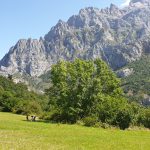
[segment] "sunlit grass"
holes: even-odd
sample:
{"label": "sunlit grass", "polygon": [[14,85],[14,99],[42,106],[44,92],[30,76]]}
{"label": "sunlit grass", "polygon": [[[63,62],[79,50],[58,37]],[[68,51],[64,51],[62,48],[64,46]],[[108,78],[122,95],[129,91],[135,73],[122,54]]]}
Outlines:
{"label": "sunlit grass", "polygon": [[150,131],[140,131],[142,130],[134,131],[123,131],[111,129],[106,130],[97,128],[89,128],[76,125],[71,125],[53,124],[41,122],[30,122],[25,121],[25,117],[24,116],[6,113],[0,113],[0,150],[49,150],[105,150],[150,150]]}

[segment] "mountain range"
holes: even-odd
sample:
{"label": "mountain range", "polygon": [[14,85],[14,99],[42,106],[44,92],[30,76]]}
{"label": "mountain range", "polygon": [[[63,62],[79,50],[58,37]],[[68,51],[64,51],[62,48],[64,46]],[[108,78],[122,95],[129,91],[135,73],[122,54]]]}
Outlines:
{"label": "mountain range", "polygon": [[149,49],[150,39],[150,0],[132,0],[128,7],[123,8],[119,8],[115,5],[111,4],[109,8],[101,9],[90,7],[83,9],[81,9],[78,15],[74,15],[69,18],[67,22],[60,20],[58,22],[45,36],[40,38],[39,40],[35,39],[21,39],[15,44],[17,45],[11,47],[8,53],[4,56],[0,62],[0,74],[6,75],[7,74],[13,74],[17,73],[26,74],[33,77],[38,77],[43,74],[50,70],[52,65],[56,63],[61,59],[71,61],[77,58],[88,59],[93,59],[100,58],[107,62],[114,71],[132,62],[140,59],[144,55],[150,53],[150,47]]}

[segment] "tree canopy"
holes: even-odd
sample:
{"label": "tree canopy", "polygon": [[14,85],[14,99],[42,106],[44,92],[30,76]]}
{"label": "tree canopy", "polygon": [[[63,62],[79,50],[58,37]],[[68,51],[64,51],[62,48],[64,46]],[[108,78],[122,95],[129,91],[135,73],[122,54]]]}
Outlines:
{"label": "tree canopy", "polygon": [[[95,60],[89,60],[87,61],[83,60],[77,59],[73,62],[61,61],[57,64],[52,67],[51,74],[51,80],[52,86],[46,91],[49,93],[50,99],[49,103],[51,108],[57,110],[52,118],[60,121],[74,123],[78,120],[82,119],[86,117],[92,116],[96,118],[100,121],[115,125],[118,124],[117,119],[119,117],[119,113],[125,109],[129,109],[126,99],[124,99],[122,90],[120,86],[120,80],[116,76],[106,64],[106,63],[99,59]],[[128,113],[123,119],[121,120],[128,118]],[[128,119],[129,124],[131,120],[130,115]]]}

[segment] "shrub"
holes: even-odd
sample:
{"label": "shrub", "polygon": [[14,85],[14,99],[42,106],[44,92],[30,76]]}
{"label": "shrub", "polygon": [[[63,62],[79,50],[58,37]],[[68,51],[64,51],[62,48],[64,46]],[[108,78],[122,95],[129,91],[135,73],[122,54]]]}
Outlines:
{"label": "shrub", "polygon": [[150,109],[144,109],[140,114],[138,118],[138,123],[144,125],[144,127],[149,128],[150,128]]}
{"label": "shrub", "polygon": [[91,126],[95,126],[98,121],[99,120],[95,117],[87,117],[83,119],[84,125],[90,127]]}
{"label": "shrub", "polygon": [[132,120],[130,112],[126,109],[119,111],[116,116],[115,123],[115,125],[119,126],[119,128],[124,130],[125,129],[129,127],[131,122],[131,118]]}

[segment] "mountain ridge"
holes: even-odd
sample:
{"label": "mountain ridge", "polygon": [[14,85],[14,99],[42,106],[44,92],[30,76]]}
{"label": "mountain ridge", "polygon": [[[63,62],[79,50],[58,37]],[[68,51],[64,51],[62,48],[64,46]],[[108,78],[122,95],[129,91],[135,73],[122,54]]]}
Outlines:
{"label": "mountain ridge", "polygon": [[[132,0],[129,6],[125,8],[121,9],[116,6],[112,4],[108,7],[104,9],[100,9],[92,7],[81,9],[78,15],[74,15],[69,18],[67,22],[60,20],[58,22],[43,38],[38,39],[22,39],[17,42],[15,46],[11,47],[9,52],[1,59],[0,64],[0,70],[1,74],[13,74],[18,72],[22,74],[26,73],[32,76],[39,76],[50,70],[51,66],[56,63],[61,59],[71,61],[77,58],[88,59],[93,59],[100,58],[107,62],[113,70],[118,69],[133,61],[140,59],[145,53],[149,53],[150,33],[150,6],[148,0]],[[139,3],[144,6],[140,7],[139,8]]]}

